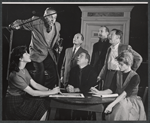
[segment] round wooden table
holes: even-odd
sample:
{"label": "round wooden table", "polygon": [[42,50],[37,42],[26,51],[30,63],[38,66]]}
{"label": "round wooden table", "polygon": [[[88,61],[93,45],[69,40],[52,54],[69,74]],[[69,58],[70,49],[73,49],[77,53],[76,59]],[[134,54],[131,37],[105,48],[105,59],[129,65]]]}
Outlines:
{"label": "round wooden table", "polygon": [[49,120],[54,120],[57,108],[58,109],[67,109],[76,110],[87,111],[91,111],[96,113],[96,120],[102,120],[102,113],[104,109],[104,105],[103,104],[109,103],[113,101],[116,98],[106,98],[96,97],[89,95],[85,95],[85,98],[79,98],[57,97],[51,97],[50,108],[51,106],[51,111],[50,113]]}

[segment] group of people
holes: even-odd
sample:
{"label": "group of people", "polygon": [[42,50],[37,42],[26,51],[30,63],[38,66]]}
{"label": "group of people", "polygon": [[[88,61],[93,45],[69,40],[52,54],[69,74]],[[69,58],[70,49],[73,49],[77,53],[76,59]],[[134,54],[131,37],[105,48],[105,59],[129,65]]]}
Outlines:
{"label": "group of people", "polygon": [[[8,83],[8,87],[6,97],[6,108],[5,113],[6,119],[13,120],[44,120],[47,112],[49,108],[45,97],[51,94],[61,93],[60,88],[58,83],[61,82],[65,88],[67,92],[72,93],[72,92],[79,93],[77,92],[86,93],[91,92],[94,94],[99,95],[115,93],[118,93],[119,95],[113,102],[108,105],[104,111],[106,115],[105,120],[146,120],[146,117],[142,101],[137,95],[140,81],[139,75],[135,72],[138,68],[142,61],[142,57],[128,45],[122,44],[121,41],[123,34],[119,29],[114,29],[109,32],[109,29],[105,26],[100,26],[98,33],[99,41],[93,45],[93,51],[91,59],[88,51],[81,47],[84,40],[84,36],[80,33],[75,34],[73,40],[73,47],[66,49],[64,58],[61,69],[60,78],[58,73],[57,64],[55,53],[57,53],[59,47],[55,47],[56,42],[60,40],[60,33],[61,25],[56,21],[57,13],[55,9],[49,7],[45,10],[43,18],[33,17],[29,19],[25,20],[16,20],[11,26],[15,29],[23,29],[31,31],[31,41],[29,49],[30,53],[31,54],[27,53],[27,48],[24,46],[19,46],[13,49],[11,55],[10,73]],[[33,79],[32,78],[25,67],[27,63],[32,61],[35,68],[35,73]],[[99,90],[94,87],[100,80],[104,81],[102,88],[104,90]],[[45,81],[45,70],[49,76],[49,81]],[[41,97],[43,98],[36,98]]]}

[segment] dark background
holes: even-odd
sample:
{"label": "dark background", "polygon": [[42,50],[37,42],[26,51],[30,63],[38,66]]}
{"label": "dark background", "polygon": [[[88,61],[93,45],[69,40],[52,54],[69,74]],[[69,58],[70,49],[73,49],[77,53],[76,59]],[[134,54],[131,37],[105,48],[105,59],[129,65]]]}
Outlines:
{"label": "dark background", "polygon": [[[2,85],[3,95],[4,98],[6,92],[7,86],[7,82],[6,78],[7,72],[8,59],[9,49],[9,40],[10,34],[8,30],[5,28],[10,24],[17,19],[27,19],[33,16],[33,15],[38,16],[42,16],[44,12],[45,8],[49,7],[50,6],[54,7],[58,12],[58,15],[57,20],[61,25],[61,33],[60,31],[61,36],[64,40],[62,46],[63,44],[63,50],[60,56],[58,67],[59,71],[63,60],[65,49],[72,46],[72,41],[73,37],[76,33],[80,32],[81,22],[81,12],[78,6],[88,6],[86,3],[86,5],[82,4],[81,5],[77,4],[61,4],[63,5],[57,4],[58,5],[51,4],[53,5],[47,4],[35,4],[37,5],[27,4],[13,5],[3,4],[2,7],[2,22],[3,30],[2,28],[3,33],[2,38],[3,39],[2,44],[3,42],[2,57],[3,71],[2,73],[3,81]],[[129,4],[126,6],[134,6],[133,10],[131,12],[130,28],[129,43],[132,47],[135,50],[142,55],[143,59],[143,61],[140,67],[137,71],[141,78],[141,81],[140,86],[144,87],[149,85],[148,84],[148,5],[146,4]],[[29,31],[21,30],[16,30],[18,31],[14,31],[12,47],[13,48],[20,45],[24,45],[29,46],[30,40],[30,33]],[[27,69],[34,69],[31,62],[27,65]],[[93,4],[95,5],[90,4],[89,6],[111,6],[113,5],[107,5]],[[122,4],[117,6],[125,6],[125,4]]]}

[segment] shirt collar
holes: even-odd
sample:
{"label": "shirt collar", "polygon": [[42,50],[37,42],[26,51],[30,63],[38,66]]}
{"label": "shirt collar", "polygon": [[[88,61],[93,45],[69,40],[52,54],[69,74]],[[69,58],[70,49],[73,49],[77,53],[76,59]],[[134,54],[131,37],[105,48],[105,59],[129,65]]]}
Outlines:
{"label": "shirt collar", "polygon": [[[76,52],[80,47],[79,45],[77,48],[76,46]],[[74,51],[75,47],[74,45],[72,51]]]}
{"label": "shirt collar", "polygon": [[116,44],[115,46],[111,45],[111,49],[118,49],[118,47],[120,43]]}

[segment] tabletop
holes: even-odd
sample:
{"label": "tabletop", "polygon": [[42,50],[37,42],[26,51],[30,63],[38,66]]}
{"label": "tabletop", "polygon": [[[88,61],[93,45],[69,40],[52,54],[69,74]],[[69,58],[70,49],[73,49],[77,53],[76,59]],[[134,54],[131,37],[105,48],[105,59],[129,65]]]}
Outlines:
{"label": "tabletop", "polygon": [[104,98],[92,96],[91,94],[84,94],[85,97],[83,98],[77,98],[63,97],[50,97],[53,98],[55,100],[62,102],[74,104],[89,104],[87,105],[92,104],[90,105],[95,104],[100,104],[109,103],[115,100],[115,98],[113,97],[109,97],[105,98],[107,97]]}

